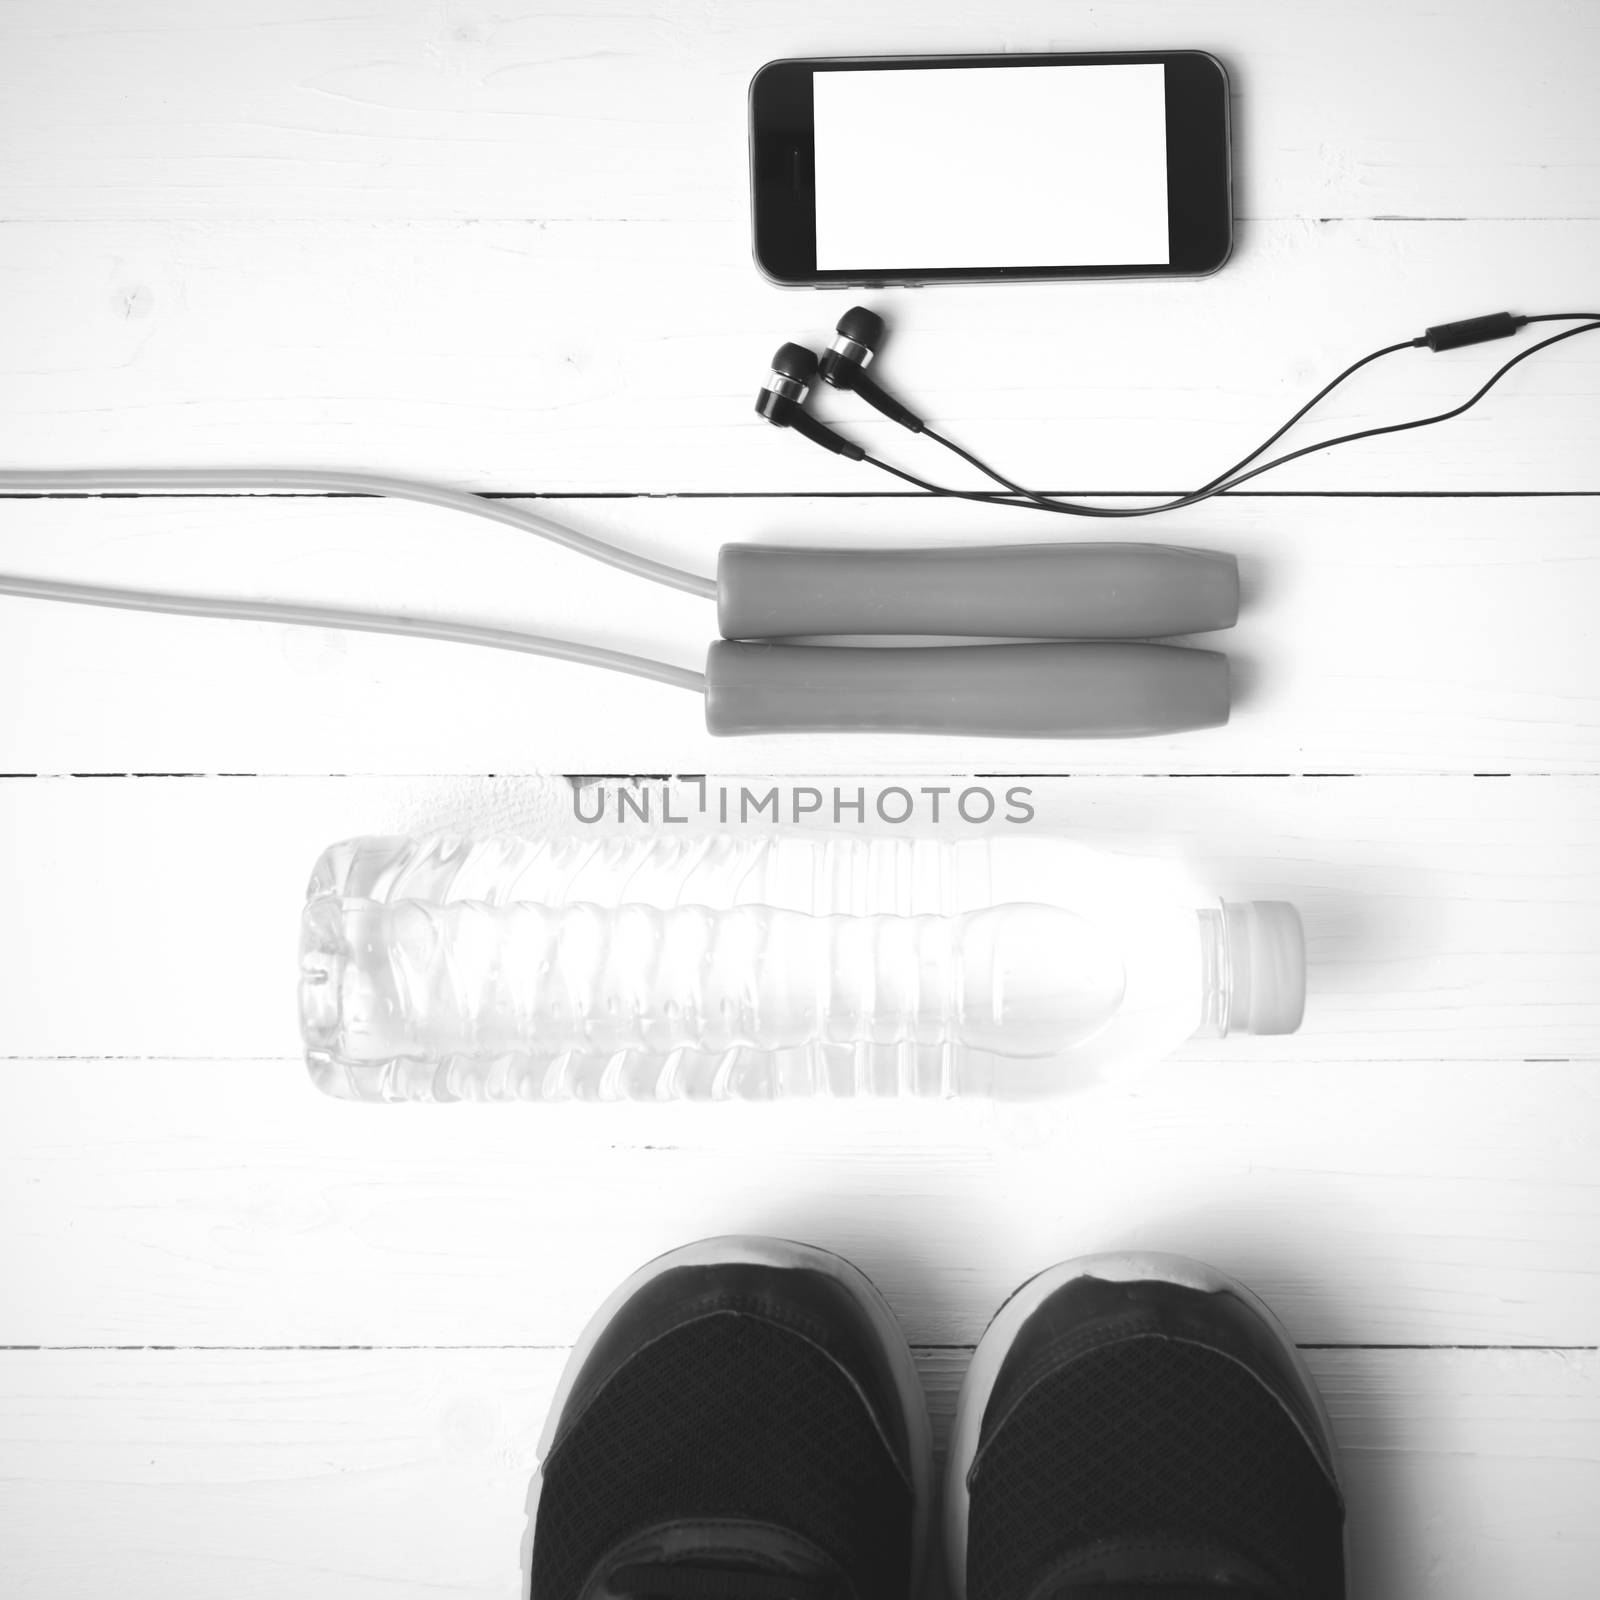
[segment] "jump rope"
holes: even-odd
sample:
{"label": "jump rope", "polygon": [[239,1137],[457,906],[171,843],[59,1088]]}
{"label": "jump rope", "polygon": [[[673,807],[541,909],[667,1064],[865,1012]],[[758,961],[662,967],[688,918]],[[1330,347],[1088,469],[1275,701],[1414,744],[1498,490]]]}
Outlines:
{"label": "jump rope", "polygon": [[[126,494],[327,493],[407,499],[499,521],[641,578],[717,602],[720,633],[701,673],[650,658],[526,632],[380,612],[81,585],[0,573],[0,594],[139,611],[395,634],[530,653],[631,674],[704,694],[709,732],[889,731],[1042,737],[1105,737],[1176,732],[1226,723],[1230,701],[1226,658],[1218,652],[1149,642],[1231,627],[1238,613],[1237,562],[1223,553],[1151,544],[1072,544],[841,550],[735,544],[722,547],[714,580],[638,555],[522,507],[424,482],[359,473],[227,468],[0,471],[0,495],[53,497]],[[1149,516],[1201,503],[1309,454],[1365,439],[1443,423],[1474,408],[1515,366],[1555,344],[1600,327],[1600,312],[1488,315],[1435,326],[1419,337],[1377,349],[1346,367],[1249,454],[1192,492],[1145,506],[1101,507],[1027,489],[932,427],[866,374],[887,330],[877,314],[859,306],[846,313],[822,357],[800,344],[783,344],[755,404],[757,413],[841,456],[879,468],[924,494],[1094,519]],[[1539,341],[1504,363],[1469,398],[1446,412],[1326,438],[1252,465],[1336,388],[1372,362],[1407,349],[1447,350],[1512,335],[1530,323],[1580,323]],[[975,467],[1000,488],[973,491],[934,483],[880,459],[811,416],[805,402],[818,376]],[[781,642],[851,636],[987,638],[1011,643],[891,647]]]}

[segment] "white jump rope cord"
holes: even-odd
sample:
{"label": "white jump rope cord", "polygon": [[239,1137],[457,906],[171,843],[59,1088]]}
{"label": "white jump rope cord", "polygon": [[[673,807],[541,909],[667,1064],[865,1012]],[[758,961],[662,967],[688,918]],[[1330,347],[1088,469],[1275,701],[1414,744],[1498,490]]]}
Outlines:
{"label": "white jump rope cord", "polygon": [[[0,495],[231,494],[243,492],[345,494],[407,499],[485,518],[534,534],[630,574],[704,598],[716,598],[716,582],[627,551],[523,508],[460,491],[416,481],[366,474],[276,469],[96,469],[47,471],[0,471]],[[26,598],[179,615],[271,622],[418,637],[531,653],[630,674],[698,692],[706,688],[703,674],[662,662],[589,645],[510,630],[400,615],[285,603],[185,596],[0,574],[0,593]]]}

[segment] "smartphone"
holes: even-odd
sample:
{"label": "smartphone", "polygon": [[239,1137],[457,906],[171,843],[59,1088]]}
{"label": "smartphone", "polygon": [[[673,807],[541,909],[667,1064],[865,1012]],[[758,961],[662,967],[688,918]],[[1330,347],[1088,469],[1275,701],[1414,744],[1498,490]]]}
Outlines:
{"label": "smartphone", "polygon": [[1025,279],[1197,276],[1216,271],[1231,253],[1232,225],[1228,79],[1221,62],[1201,51],[1156,53],[788,59],[770,62],[754,75],[749,94],[754,257],[762,273],[781,285],[818,287]]}

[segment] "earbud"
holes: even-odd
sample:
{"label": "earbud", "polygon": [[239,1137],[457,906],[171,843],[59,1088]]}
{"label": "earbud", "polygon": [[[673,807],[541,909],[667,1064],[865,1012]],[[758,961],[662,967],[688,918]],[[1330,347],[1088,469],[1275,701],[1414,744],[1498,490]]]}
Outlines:
{"label": "earbud", "polygon": [[919,417],[895,400],[864,371],[884,339],[885,325],[881,317],[866,308],[858,306],[850,309],[837,323],[835,337],[820,359],[819,367],[823,379],[834,387],[854,392],[885,416],[914,432],[923,432],[925,424]]}
{"label": "earbud", "polygon": [[805,409],[805,401],[818,370],[818,358],[810,349],[794,343],[786,343],[779,348],[772,360],[772,371],[754,403],[757,413],[776,426],[790,428],[827,449],[852,460],[864,459],[865,450],[812,418]]}

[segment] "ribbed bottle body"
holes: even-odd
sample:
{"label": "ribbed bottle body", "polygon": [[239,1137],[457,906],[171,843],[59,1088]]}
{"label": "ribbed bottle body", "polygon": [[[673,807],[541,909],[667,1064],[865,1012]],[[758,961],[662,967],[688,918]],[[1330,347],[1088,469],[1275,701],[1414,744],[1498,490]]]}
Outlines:
{"label": "ribbed bottle body", "polygon": [[1171,872],[1096,854],[1065,840],[660,835],[361,839],[332,847],[316,865],[302,926],[300,1003],[309,1067],[321,1087],[352,1099],[722,1098],[818,1094],[1036,1093],[1064,1086],[1076,1073],[1155,1059],[1197,1031],[1227,1031],[1229,964],[1216,908],[1175,892]]}

